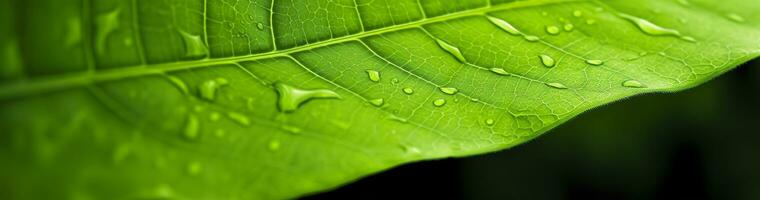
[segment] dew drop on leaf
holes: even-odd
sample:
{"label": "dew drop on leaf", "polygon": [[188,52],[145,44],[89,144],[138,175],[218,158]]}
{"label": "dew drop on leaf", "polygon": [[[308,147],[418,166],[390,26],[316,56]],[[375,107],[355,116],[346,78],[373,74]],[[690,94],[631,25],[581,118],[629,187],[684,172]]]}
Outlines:
{"label": "dew drop on leaf", "polygon": [[546,83],[546,85],[557,89],[567,89],[567,86],[563,85],[565,84],[559,83]]}
{"label": "dew drop on leaf", "polygon": [[213,79],[205,81],[201,84],[198,87],[199,92],[201,97],[202,98],[206,100],[213,101],[219,88],[228,84],[229,83],[226,79],[222,78],[216,78],[218,79]]}
{"label": "dew drop on leaf", "polygon": [[187,169],[186,169],[188,174],[192,175],[196,175],[201,173],[203,168],[201,163],[199,162],[192,162],[188,164]]}
{"label": "dew drop on leaf", "polygon": [[268,149],[271,151],[275,151],[279,150],[281,145],[279,141],[277,140],[273,140],[269,141],[268,145]]}
{"label": "dew drop on leaf", "polygon": [[526,41],[533,42],[539,41],[541,39],[537,36],[529,35],[525,35],[524,38]]}
{"label": "dew drop on leaf", "polygon": [[673,36],[689,41],[694,39],[691,37],[683,36],[678,30],[662,27],[644,19],[630,15],[621,13],[617,15],[635,24],[640,30],[646,34],[656,36]]}
{"label": "dew drop on leaf", "polygon": [[441,87],[443,88],[439,88],[441,92],[442,92],[446,94],[453,95],[457,93],[458,93],[458,89],[457,88],[449,87]]}
{"label": "dew drop on leaf", "polygon": [[437,99],[433,101],[433,105],[437,107],[440,107],[445,105],[446,104],[446,100],[444,99]]}
{"label": "dew drop on leaf", "polygon": [[184,94],[189,94],[189,91],[187,86],[184,81],[183,81],[179,78],[175,76],[168,75],[167,78],[171,82]]}
{"label": "dew drop on leaf", "polygon": [[489,21],[501,29],[513,35],[519,35],[522,33],[509,23],[501,19],[489,16],[488,17]]}
{"label": "dew drop on leaf", "polygon": [[214,122],[219,120],[221,116],[220,113],[216,112],[213,112],[209,114],[209,118],[211,121],[215,121]]}
{"label": "dew drop on leaf", "polygon": [[263,23],[257,23],[257,25],[256,25],[259,30],[264,30],[264,26]]}
{"label": "dew drop on leaf", "polygon": [[180,35],[181,35],[185,45],[185,57],[190,58],[196,58],[203,57],[208,55],[208,50],[205,44],[200,35],[196,35],[180,30]]}
{"label": "dew drop on leaf", "polygon": [[554,59],[552,57],[543,54],[539,56],[539,57],[541,61],[544,66],[550,68],[554,67],[556,63]]}
{"label": "dew drop on leaf", "polygon": [[291,112],[297,110],[301,104],[313,99],[340,99],[341,97],[335,92],[331,90],[323,89],[315,89],[313,90],[296,88],[296,87],[283,83],[277,82],[274,86],[279,96],[278,103],[278,108],[283,112]]}
{"label": "dew drop on leaf", "polygon": [[502,68],[491,68],[490,71],[496,74],[501,75],[509,75],[511,74],[507,72],[507,71]]}
{"label": "dew drop on leaf", "polygon": [[467,62],[464,56],[460,50],[460,49],[442,40],[438,39],[436,39],[437,44],[444,50],[449,53],[453,56],[459,61],[463,63],[465,63]]}
{"label": "dew drop on leaf", "polygon": [[188,115],[183,133],[183,135],[186,139],[190,140],[194,140],[198,138],[199,134],[199,129],[200,123],[196,115]]}
{"label": "dew drop on leaf", "polygon": [[105,13],[99,15],[95,17],[95,27],[96,25],[95,40],[96,50],[99,55],[103,55],[105,53],[108,36],[113,32],[119,28],[119,19],[121,11],[120,9],[115,9],[115,10]]}
{"label": "dew drop on leaf", "polygon": [[547,25],[545,29],[547,33],[554,35],[556,35],[560,33],[560,31],[559,27],[553,25],[549,25],[548,27]]}
{"label": "dew drop on leaf", "polygon": [[383,105],[384,103],[384,99],[380,98],[378,99],[372,99],[368,101],[368,102],[374,106],[379,107]]}
{"label": "dew drop on leaf", "polygon": [[743,17],[735,13],[730,13],[725,16],[732,20],[736,22],[743,22],[746,20]]}
{"label": "dew drop on leaf", "polygon": [[574,10],[576,11],[573,11],[573,16],[576,17],[581,17],[583,15],[582,11],[578,10]]}
{"label": "dew drop on leaf", "polygon": [[625,87],[634,88],[645,88],[646,86],[642,83],[636,80],[626,80],[628,81],[625,81],[621,84]]}
{"label": "dew drop on leaf", "polygon": [[585,62],[588,64],[596,66],[602,65],[605,63],[601,60],[586,60]]}
{"label": "dew drop on leaf", "polygon": [[239,124],[247,126],[250,125],[251,121],[246,115],[240,113],[234,112],[228,112],[227,115],[227,117],[236,122]]}
{"label": "dew drop on leaf", "polygon": [[485,124],[490,126],[496,123],[495,122],[493,119],[487,119],[486,121],[485,119]]}
{"label": "dew drop on leaf", "polygon": [[596,20],[592,19],[587,19],[586,22],[587,25],[592,25],[596,24]]}
{"label": "dew drop on leaf", "polygon": [[412,88],[406,87],[408,88],[403,88],[402,91],[406,94],[410,95],[414,93],[414,90]]}
{"label": "dew drop on leaf", "polygon": [[568,32],[573,30],[574,29],[574,25],[569,23],[565,24],[564,24],[563,28],[565,31],[569,31]]}
{"label": "dew drop on leaf", "polygon": [[379,72],[374,70],[366,70],[366,72],[370,80],[374,82],[379,82],[381,77]]}

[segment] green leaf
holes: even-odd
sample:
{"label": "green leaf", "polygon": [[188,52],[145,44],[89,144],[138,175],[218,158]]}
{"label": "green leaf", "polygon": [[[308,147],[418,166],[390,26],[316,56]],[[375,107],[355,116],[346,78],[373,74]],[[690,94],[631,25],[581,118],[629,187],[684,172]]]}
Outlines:
{"label": "green leaf", "polygon": [[760,5],[751,0],[612,0],[604,1],[556,0],[513,1],[503,0],[253,0],[249,1],[193,0],[144,1],[132,0],[13,0],[0,2],[0,26],[4,30],[0,34],[0,128],[0,176],[4,199],[274,199],[293,198],[332,188],[403,163],[437,158],[465,156],[505,149],[528,141],[589,109],[637,94],[682,90],[704,82],[758,56],[760,52]]}

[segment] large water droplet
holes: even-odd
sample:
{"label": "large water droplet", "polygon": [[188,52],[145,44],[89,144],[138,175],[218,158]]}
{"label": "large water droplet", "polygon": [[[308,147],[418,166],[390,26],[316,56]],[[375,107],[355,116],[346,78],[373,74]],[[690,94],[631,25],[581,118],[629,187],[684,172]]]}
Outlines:
{"label": "large water droplet", "polygon": [[689,39],[694,39],[691,37],[685,37],[678,31],[673,29],[662,27],[644,19],[630,15],[622,13],[617,15],[624,19],[628,20],[633,23],[643,32],[650,35],[657,36],[673,36],[689,41]]}
{"label": "large water droplet", "polygon": [[457,93],[458,93],[458,89],[457,88],[449,87],[443,87],[438,89],[441,89],[439,90],[446,94],[453,95]]}
{"label": "large water droplet", "polygon": [[374,70],[366,70],[366,72],[370,80],[374,82],[379,82],[381,77],[379,72]]}
{"label": "large water droplet", "polygon": [[179,32],[182,37],[183,40],[185,45],[185,57],[190,58],[195,58],[204,57],[208,55],[208,50],[205,44],[205,43],[199,35],[194,35],[190,33],[180,30]]}
{"label": "large water droplet", "polygon": [[384,99],[380,98],[378,99],[373,99],[369,100],[369,103],[373,105],[374,106],[379,107],[383,105],[384,103]]}
{"label": "large water droplet", "polygon": [[446,100],[444,99],[437,99],[433,101],[433,105],[437,107],[440,107],[445,105],[446,104]]}
{"label": "large water droplet", "polygon": [[95,24],[96,28],[95,39],[96,51],[99,55],[103,55],[105,53],[107,40],[109,36],[113,32],[118,29],[120,25],[119,23],[120,9],[114,9],[116,10],[99,15],[95,19]]}
{"label": "large water droplet", "polygon": [[414,93],[414,90],[411,88],[406,87],[408,88],[403,88],[402,91],[406,94],[410,95]]}
{"label": "large water droplet", "polygon": [[646,86],[642,83],[636,80],[626,80],[628,81],[625,81],[621,84],[625,87],[634,88],[645,88]]}
{"label": "large water droplet", "polygon": [[444,50],[451,54],[452,55],[458,60],[463,63],[465,63],[467,62],[464,56],[460,50],[460,49],[442,40],[438,39],[436,39],[437,44]]}
{"label": "large water droplet", "polygon": [[502,68],[491,68],[490,71],[496,74],[501,75],[511,75],[511,74],[507,72],[507,71]]}
{"label": "large water droplet", "polygon": [[602,65],[605,63],[601,60],[586,60],[586,63],[592,65],[597,66]]}
{"label": "large water droplet", "polygon": [[560,33],[560,31],[559,27],[552,25],[548,25],[550,26],[546,26],[545,31],[546,29],[546,32],[552,35],[556,35]]}
{"label": "large water droplet", "polygon": [[298,109],[300,105],[310,100],[319,98],[324,99],[340,99],[341,97],[335,92],[331,90],[323,89],[318,89],[312,90],[302,89],[279,82],[275,84],[275,88],[278,93],[279,97],[278,104],[279,109],[283,112],[290,112],[294,111]]}
{"label": "large water droplet", "polygon": [[539,57],[541,61],[544,66],[550,68],[554,67],[556,63],[554,59],[551,57],[547,55],[540,55]]}
{"label": "large water droplet", "polygon": [[229,83],[226,79],[222,78],[216,78],[218,79],[213,79],[205,81],[201,84],[198,87],[198,89],[202,98],[207,100],[212,101],[216,98],[216,93],[220,87],[227,85]]}
{"label": "large water droplet", "polygon": [[248,126],[251,122],[249,118],[245,115],[240,113],[234,112],[228,112],[227,115],[227,117],[236,122],[242,125]]}
{"label": "large water droplet", "polygon": [[186,139],[191,140],[197,139],[199,135],[199,123],[200,123],[196,115],[188,115],[183,133],[183,135]]}
{"label": "large water droplet", "polygon": [[565,84],[559,83],[546,83],[546,85],[554,88],[561,89],[567,89],[567,86],[563,85]]}
{"label": "large water droplet", "polygon": [[522,33],[509,23],[501,19],[489,16],[488,17],[489,21],[498,27],[512,35],[519,35]]}

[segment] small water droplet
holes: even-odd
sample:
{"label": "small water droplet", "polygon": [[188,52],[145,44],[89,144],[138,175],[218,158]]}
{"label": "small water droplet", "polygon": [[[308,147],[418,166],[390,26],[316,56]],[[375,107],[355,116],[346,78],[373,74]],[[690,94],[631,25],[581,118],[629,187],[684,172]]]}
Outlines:
{"label": "small water droplet", "polygon": [[437,99],[433,101],[433,105],[437,107],[440,107],[445,105],[446,104],[446,100],[444,99]]}
{"label": "small water droplet", "polygon": [[596,66],[603,65],[604,63],[604,61],[600,60],[586,60],[586,63],[592,65]]}
{"label": "small water droplet", "polygon": [[545,31],[546,29],[546,32],[552,35],[556,35],[560,33],[560,31],[559,27],[552,25],[548,25],[550,26],[546,26]]}
{"label": "small water droplet", "polygon": [[381,77],[379,72],[374,70],[366,70],[366,72],[370,80],[374,82],[379,82]]}
{"label": "small water droplet", "polygon": [[678,0],[678,3],[684,6],[690,6],[690,2],[687,0]]}
{"label": "small water droplet", "polygon": [[228,112],[227,115],[227,117],[236,122],[242,125],[248,126],[251,123],[249,117],[243,114],[235,112]]}
{"label": "small water droplet", "polygon": [[489,119],[485,120],[486,125],[489,125],[490,126],[495,124],[495,121],[492,119]]}
{"label": "small water droplet", "polygon": [[681,37],[682,40],[690,42],[696,42],[697,40],[693,37],[688,36],[685,36]]}
{"label": "small water droplet", "polygon": [[199,162],[192,162],[188,164],[187,169],[186,169],[188,174],[192,175],[196,175],[201,173],[203,168],[201,163]]}
{"label": "small water droplet", "polygon": [[547,16],[548,14],[548,12],[544,11],[542,11],[541,14],[543,16]]}
{"label": "small water droplet", "polygon": [[395,85],[399,83],[400,82],[399,79],[395,78],[393,78],[392,80],[391,78],[391,83]]}
{"label": "small water droplet", "polygon": [[453,56],[459,61],[463,63],[465,63],[467,62],[464,56],[460,50],[460,49],[442,40],[438,39],[436,39],[437,44],[444,50],[451,54]]}
{"label": "small water droplet", "polygon": [[369,100],[369,103],[373,105],[374,106],[379,107],[383,105],[384,103],[384,99],[380,98],[378,99],[373,99]]}
{"label": "small water droplet", "polygon": [[229,83],[226,79],[222,78],[216,78],[218,79],[213,79],[205,81],[200,85],[198,86],[198,90],[199,90],[201,98],[205,99],[206,100],[212,101],[216,98],[216,93],[220,87],[227,85]]}
{"label": "small water droplet", "polygon": [[212,112],[209,116],[209,118],[211,121],[215,121],[214,122],[219,120],[221,116],[220,113],[216,112]]}
{"label": "small water droplet", "polygon": [[645,88],[646,86],[642,83],[636,80],[626,80],[628,81],[625,81],[621,84],[625,87],[634,88]]}
{"label": "small water droplet", "polygon": [[259,30],[264,30],[264,24],[262,23],[257,23],[257,25],[256,25]]}
{"label": "small water droplet", "polygon": [[200,35],[196,35],[180,30],[179,32],[182,37],[183,40],[185,45],[185,57],[190,58],[196,58],[203,57],[208,55],[208,50],[205,44]]}
{"label": "small water droplet", "polygon": [[104,55],[108,38],[114,31],[118,29],[120,25],[119,21],[120,15],[120,10],[122,10],[118,8],[112,11],[98,15],[95,19],[96,32],[95,33],[95,44],[96,50],[99,55]]}
{"label": "small water droplet", "polygon": [[190,140],[194,140],[198,138],[199,134],[199,127],[200,125],[197,116],[193,115],[188,115],[183,133],[183,135],[186,139]]}
{"label": "small water droplet", "polygon": [[324,99],[340,99],[341,97],[335,92],[331,90],[324,89],[320,89],[310,90],[297,88],[283,83],[277,82],[275,84],[275,88],[278,93],[279,97],[278,104],[278,108],[283,112],[291,112],[297,110],[300,106],[302,104],[310,100],[319,98]]}
{"label": "small water droplet", "polygon": [[585,21],[587,25],[592,25],[596,24],[596,20],[592,19],[588,19]]}
{"label": "small water droplet", "polygon": [[554,67],[556,63],[554,59],[551,57],[547,55],[540,55],[539,57],[541,61],[544,66],[550,68]]}
{"label": "small water droplet", "polygon": [[533,42],[539,41],[541,39],[537,36],[529,35],[525,35],[524,38],[526,41]]}
{"label": "small water droplet", "polygon": [[565,84],[559,83],[546,83],[546,85],[554,88],[561,89],[567,89],[567,86],[563,85]]}
{"label": "small water droplet", "polygon": [[414,90],[412,88],[406,87],[408,88],[403,88],[402,90],[405,94],[409,94],[410,95],[414,93]]}
{"label": "small water droplet", "polygon": [[488,17],[489,21],[498,27],[512,35],[519,35],[522,33],[509,23],[501,19],[489,16]]}
{"label": "small water droplet", "polygon": [[214,135],[219,138],[222,138],[226,136],[226,131],[223,129],[217,129],[214,131]]}
{"label": "small water droplet", "polygon": [[507,72],[507,71],[502,68],[491,68],[490,71],[496,74],[501,75],[511,75],[511,74]]}
{"label": "small water droplet", "polygon": [[732,20],[736,22],[743,22],[745,21],[744,17],[741,16],[735,13],[730,13],[725,16]]}
{"label": "small water droplet", "polygon": [[578,10],[574,10],[576,11],[573,11],[573,16],[576,17],[581,17],[583,15],[582,11]]}
{"label": "small water droplet", "polygon": [[407,123],[408,121],[408,119],[406,118],[400,117],[392,114],[388,116],[388,119],[399,122],[403,123]]}
{"label": "small water droplet", "polygon": [[449,87],[443,87],[438,89],[441,89],[439,90],[446,94],[453,95],[457,93],[458,93],[458,89],[457,88]]}
{"label": "small water droplet", "polygon": [[574,29],[574,25],[569,23],[566,24],[565,23],[563,27],[565,31],[569,31],[568,32],[573,30]]}
{"label": "small water droplet", "polygon": [[297,127],[286,125],[282,125],[280,128],[285,131],[292,134],[298,134],[302,132],[302,129]]}
{"label": "small water droplet", "polygon": [[280,149],[281,145],[279,141],[277,140],[271,140],[268,145],[268,149],[271,151],[276,151]]}
{"label": "small water droplet", "polygon": [[413,146],[409,146],[403,145],[402,148],[406,154],[414,155],[418,155],[421,154],[421,150],[418,148]]}

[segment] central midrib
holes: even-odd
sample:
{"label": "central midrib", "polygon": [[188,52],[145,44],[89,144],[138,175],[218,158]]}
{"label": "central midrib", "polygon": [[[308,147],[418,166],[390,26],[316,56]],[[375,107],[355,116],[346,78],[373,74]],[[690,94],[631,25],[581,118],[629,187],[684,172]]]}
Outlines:
{"label": "central midrib", "polygon": [[64,75],[60,75],[30,79],[5,84],[0,87],[0,99],[6,99],[59,90],[101,81],[114,80],[130,77],[152,74],[158,74],[170,71],[213,66],[223,64],[231,64],[237,62],[249,61],[277,57],[308,50],[340,43],[370,36],[416,27],[427,24],[465,17],[484,14],[489,12],[520,8],[533,7],[552,4],[572,2],[579,2],[585,0],[548,0],[546,1],[523,1],[479,8],[434,17],[426,18],[421,20],[403,24],[395,25],[322,41],[288,49],[251,55],[233,57],[209,59],[136,66],[93,72],[86,72]]}

